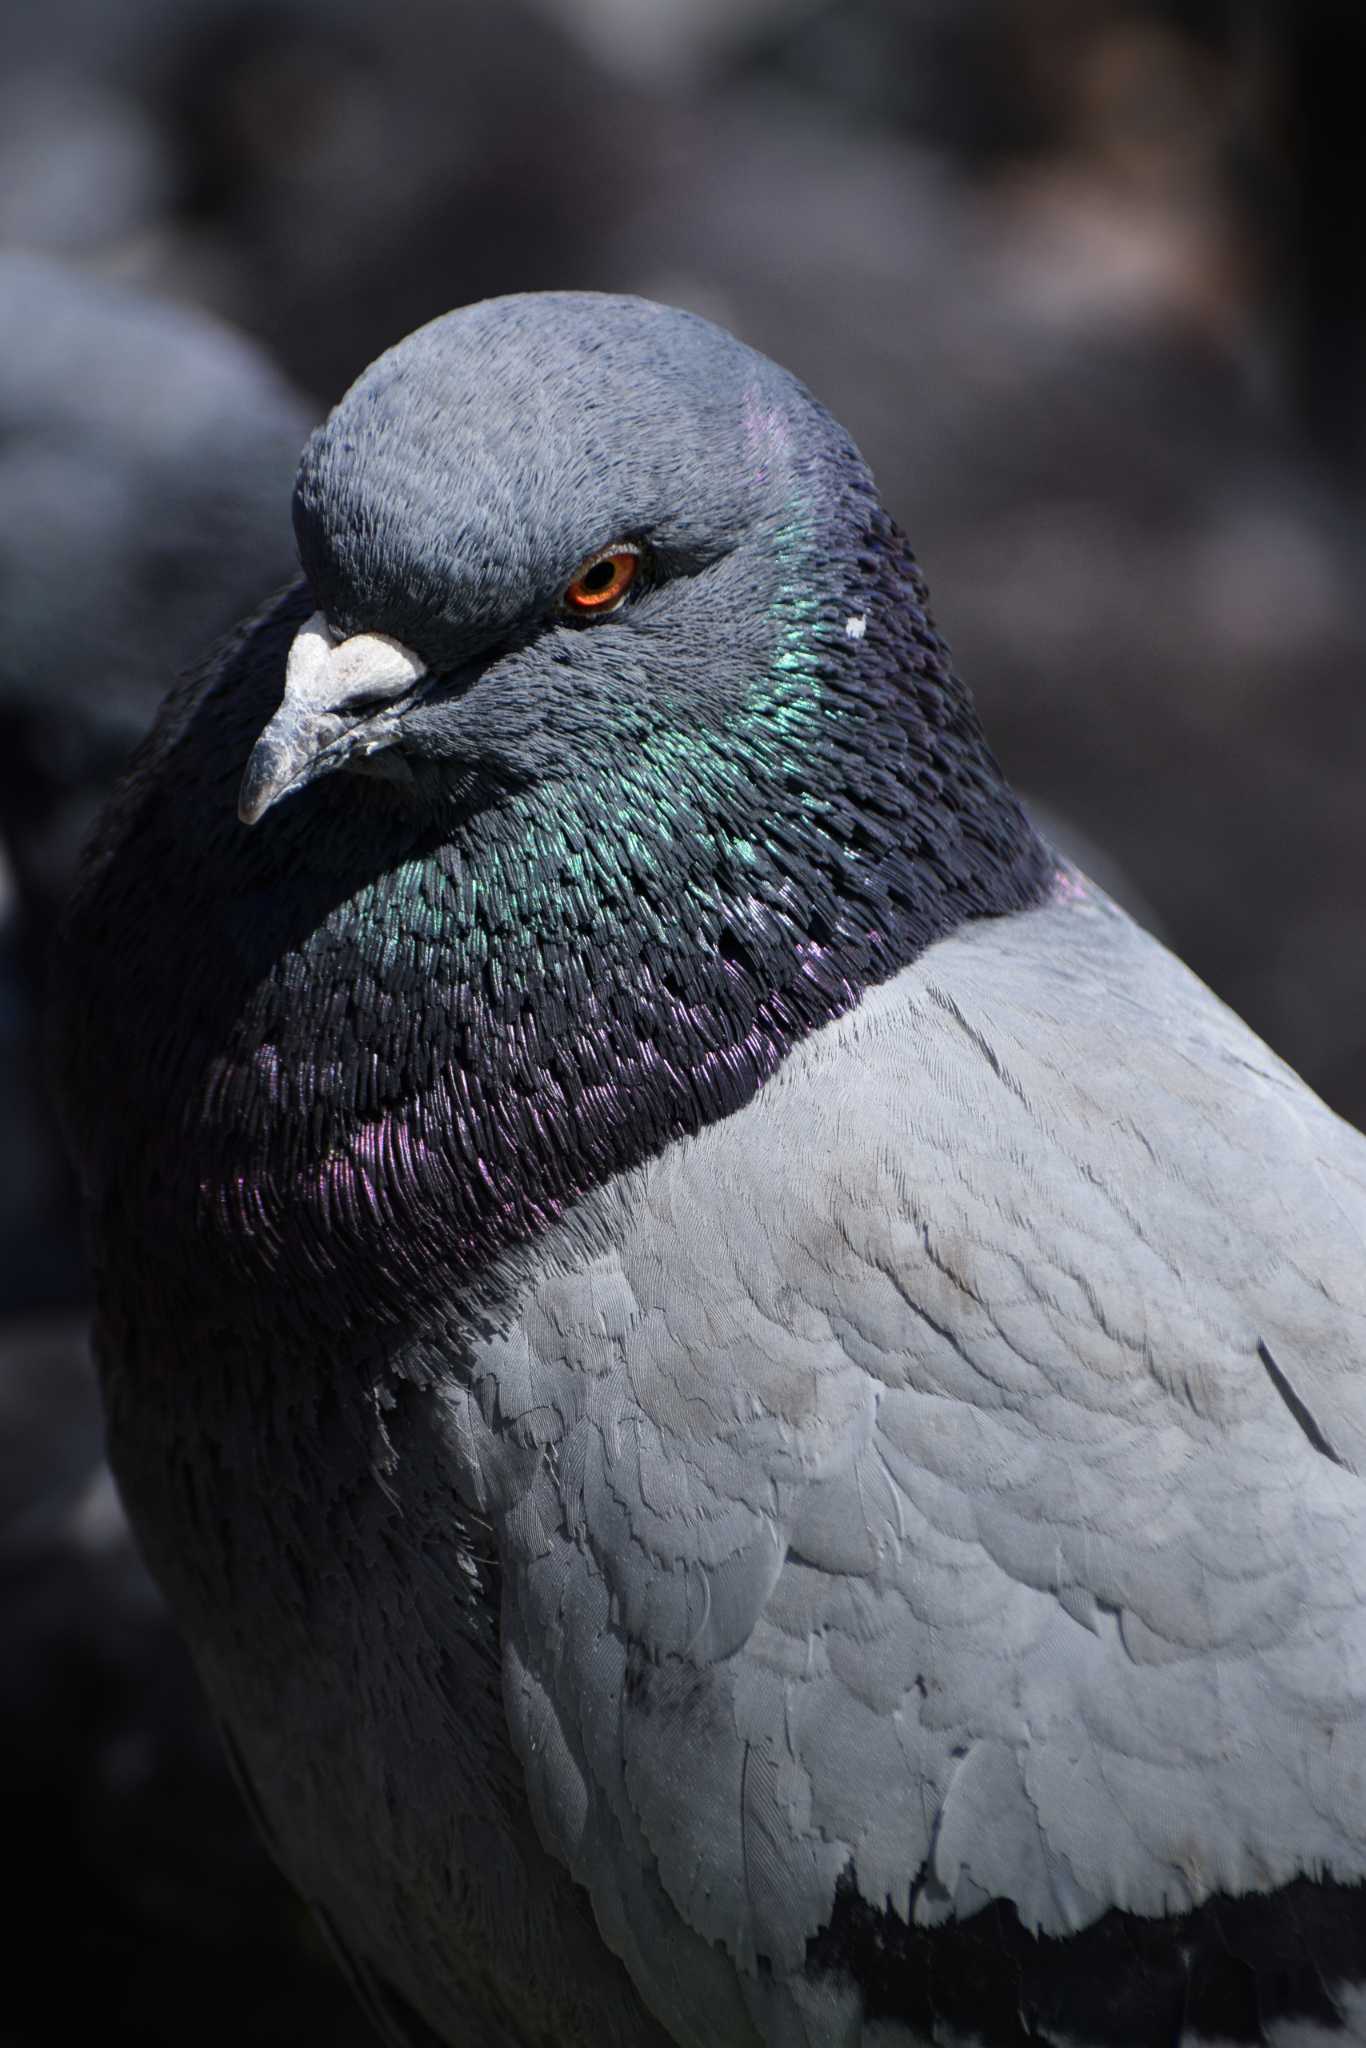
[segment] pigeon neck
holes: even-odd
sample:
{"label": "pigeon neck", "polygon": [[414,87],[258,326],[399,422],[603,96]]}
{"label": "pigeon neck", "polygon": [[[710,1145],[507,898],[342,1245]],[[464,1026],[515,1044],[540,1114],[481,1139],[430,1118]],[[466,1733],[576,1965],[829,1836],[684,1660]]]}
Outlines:
{"label": "pigeon neck", "polygon": [[[840,567],[836,610],[813,601],[801,576],[777,599],[774,667],[741,719],[714,734],[668,732],[611,768],[524,790],[388,867],[347,901],[259,994],[252,1050],[224,1065],[213,1119],[228,1140],[215,1211],[258,1246],[303,1228],[313,1265],[328,1268],[337,1312],[374,1314],[380,1305],[363,1249],[382,1240],[394,1315],[411,1310],[415,1288],[443,1292],[489,1269],[510,1246],[535,1239],[584,1193],[749,1102],[797,1041],[844,1012],[961,922],[1030,905],[1047,891],[1051,863],[1001,776],[926,612],[921,579],[897,531],[877,512],[854,564]],[[244,1170],[236,1134],[246,1129],[262,1141]]]}

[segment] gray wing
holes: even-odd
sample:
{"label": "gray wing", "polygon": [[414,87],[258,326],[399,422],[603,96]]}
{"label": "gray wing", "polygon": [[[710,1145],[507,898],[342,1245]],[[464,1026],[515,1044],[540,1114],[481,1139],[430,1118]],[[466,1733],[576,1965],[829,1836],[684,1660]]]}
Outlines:
{"label": "gray wing", "polygon": [[1027,1929],[1063,1936],[1116,1908],[1155,1917],[1311,1874],[1366,1878],[1366,1382],[1366,1147],[1157,944],[1077,884],[1047,909],[956,935],[796,1053],[757,1103],[613,1188],[529,1282],[517,1328],[484,1345],[473,1391],[451,1397],[452,1456],[502,1531],[506,1703],[542,1836],[590,1890],[602,1930],[681,2042],[858,2041],[856,1994],[804,1972],[809,1942],[830,1922],[838,1883],[914,1925],[934,1926],[1006,1899]]}

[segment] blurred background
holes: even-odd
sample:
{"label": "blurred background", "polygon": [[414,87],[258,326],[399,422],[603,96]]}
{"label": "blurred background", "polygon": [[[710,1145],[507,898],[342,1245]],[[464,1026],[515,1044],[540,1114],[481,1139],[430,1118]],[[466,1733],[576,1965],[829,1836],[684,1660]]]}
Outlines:
{"label": "blurred background", "polygon": [[133,1553],[100,1455],[72,1196],[42,1089],[42,957],[82,833],[170,679],[292,571],[287,492],[302,435],[374,354],[423,319],[487,293],[560,285],[641,291],[712,315],[798,372],[855,433],[927,568],[937,611],[1006,766],[1059,838],[1120,892],[1346,1116],[1366,1121],[1366,714],[1362,529],[1366,465],[1366,13],[1357,0],[463,0],[459,0],[10,0],[0,92],[0,966],[0,1732],[11,1905],[0,2048],[55,2048],[97,2031],[105,2044],[364,2043],[371,2038],[312,1930],[251,1839],[174,1635]]}

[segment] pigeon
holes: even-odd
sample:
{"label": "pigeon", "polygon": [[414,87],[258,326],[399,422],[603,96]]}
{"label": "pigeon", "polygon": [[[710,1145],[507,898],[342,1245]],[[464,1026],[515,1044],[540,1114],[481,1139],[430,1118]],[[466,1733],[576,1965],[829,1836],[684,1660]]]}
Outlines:
{"label": "pigeon", "polygon": [[259,1824],[392,2042],[738,2048],[1309,2043],[1366,2039],[1366,1392],[1366,1146],[1166,950],[1041,840],[1005,779],[930,615],[922,574],[846,432],[789,374],[702,319],[636,298],[518,295],[447,314],[377,359],[306,445],[293,498],[302,579],[175,692],[90,847],[57,964],[54,1033],[62,1098],[88,1204],[111,1459],[142,1548],[179,1618]]}
{"label": "pigeon", "polygon": [[151,720],[169,678],[294,570],[287,521],[279,501],[292,479],[299,447],[317,414],[249,340],[207,316],[41,257],[8,250],[0,260],[0,498],[6,509],[0,558],[4,642],[0,660],[0,717],[6,742],[0,813],[22,894],[35,892],[46,913],[59,901],[94,810]]}
{"label": "pigeon", "polygon": [[0,853],[14,878],[15,922],[0,969],[15,1011],[14,1101],[2,1105],[12,1173],[0,1210],[0,1305],[9,1310],[71,1304],[81,1294],[81,1264],[62,1149],[43,1095],[37,1041],[48,944],[90,823],[154,714],[169,678],[294,570],[286,503],[299,446],[317,415],[253,344],[210,318],[42,257],[9,250],[0,256]]}

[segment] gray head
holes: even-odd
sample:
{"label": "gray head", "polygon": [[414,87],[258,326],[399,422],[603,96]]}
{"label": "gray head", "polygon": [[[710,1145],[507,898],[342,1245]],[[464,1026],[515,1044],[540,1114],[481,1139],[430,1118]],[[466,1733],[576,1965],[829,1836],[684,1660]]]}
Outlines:
{"label": "gray head", "polygon": [[402,781],[432,762],[493,758],[507,772],[553,772],[556,757],[619,738],[618,721],[644,678],[656,710],[693,718],[736,708],[718,682],[767,667],[774,632],[773,607],[801,552],[840,553],[821,533],[873,487],[847,436],[791,376],[705,321],[640,299],[549,293],[496,300],[451,313],[406,339],[367,370],[306,448],[294,501],[301,561],[318,605],[292,656],[284,704],[256,752],[243,789],[242,816],[252,823],[284,792],[342,765]]}

